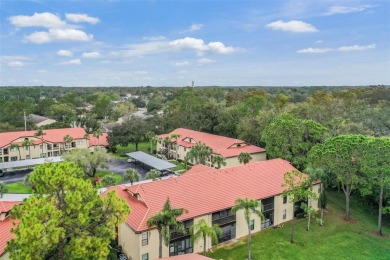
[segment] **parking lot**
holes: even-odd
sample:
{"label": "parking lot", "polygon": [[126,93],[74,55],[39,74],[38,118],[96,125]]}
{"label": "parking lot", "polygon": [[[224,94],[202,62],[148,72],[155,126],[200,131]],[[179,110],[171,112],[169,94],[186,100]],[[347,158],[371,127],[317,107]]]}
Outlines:
{"label": "parking lot", "polygon": [[[135,163],[130,163],[125,160],[116,160],[109,163],[109,171],[111,171],[120,174],[123,178],[124,176],[126,171],[131,168],[136,169],[141,176],[140,180],[144,180],[146,174],[150,169],[147,165],[143,165],[143,164],[139,162]],[[126,182],[128,181],[123,181]]]}

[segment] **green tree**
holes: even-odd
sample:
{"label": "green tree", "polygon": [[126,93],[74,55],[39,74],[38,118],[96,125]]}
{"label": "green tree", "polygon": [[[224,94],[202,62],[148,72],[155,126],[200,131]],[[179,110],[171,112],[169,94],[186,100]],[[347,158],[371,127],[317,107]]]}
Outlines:
{"label": "green tree", "polygon": [[130,210],[126,202],[122,199],[118,198],[115,191],[107,192],[103,199],[89,181],[82,179],[83,171],[71,162],[55,163],[50,163],[36,166],[29,179],[35,187],[33,195],[26,200],[21,205],[15,206],[11,212],[11,218],[20,220],[19,225],[11,231],[15,234],[15,238],[8,242],[7,250],[10,254],[11,259],[105,259],[109,252],[109,244],[114,235],[114,227],[125,220],[125,216],[129,214]]}
{"label": "green tree", "polygon": [[103,187],[107,187],[114,186],[116,184],[116,180],[114,176],[110,175],[107,175],[102,178],[102,183]]}
{"label": "green tree", "polygon": [[360,135],[341,135],[326,140],[323,144],[319,144],[313,147],[308,156],[310,162],[314,167],[327,169],[335,175],[342,188],[346,198],[345,218],[348,221],[350,217],[350,196],[352,191],[357,188],[361,178],[359,177],[361,168],[361,154],[362,144],[368,140],[367,137]]}
{"label": "green tree", "polygon": [[377,231],[378,235],[382,236],[382,214],[390,212],[390,206],[383,207],[383,200],[386,190],[389,190],[390,186],[390,139],[383,137],[381,138],[371,138],[364,143],[362,151],[363,155],[362,161],[361,163],[362,167],[362,171],[367,182],[366,188],[364,193],[369,194],[373,193],[373,190],[379,190],[378,211],[378,222]]}
{"label": "green tree", "polygon": [[282,158],[289,161],[297,168],[301,170],[305,169],[307,165],[307,154],[315,144],[323,142],[327,136],[328,129],[312,120],[304,120],[296,118],[289,114],[284,114],[275,118],[265,129],[262,134],[262,141],[266,143],[267,155],[271,158]]}
{"label": "green tree", "polygon": [[217,167],[215,168],[220,169],[221,167],[222,166],[226,166],[226,161],[224,157],[220,155],[216,155],[216,154],[211,157],[212,161],[212,166],[217,165]]}
{"label": "green tree", "polygon": [[203,239],[203,254],[205,257],[206,253],[206,241],[207,237],[211,238],[213,244],[218,244],[218,237],[223,233],[221,228],[217,225],[215,224],[211,226],[209,226],[205,220],[203,219],[202,219],[195,224],[194,224],[190,227],[189,231],[191,235],[191,240],[193,247],[195,243],[201,239]]}
{"label": "green tree", "polygon": [[[283,192],[284,196],[287,196],[290,203],[296,204],[298,202],[303,199],[307,199],[309,197],[310,193],[308,182],[308,177],[304,174],[298,171],[293,170],[284,174],[284,181],[282,185],[285,189]],[[294,211],[293,216],[291,223],[291,237],[290,242],[294,244],[295,226],[295,222]]]}
{"label": "green tree", "polygon": [[140,175],[137,170],[136,170],[132,168],[131,168],[127,170],[124,177],[126,178],[124,179],[130,181],[130,182],[132,186],[134,182],[138,182],[141,176]]}
{"label": "green tree", "polygon": [[10,146],[11,151],[13,149],[17,149],[19,154],[19,160],[21,160],[21,157],[20,148],[19,144],[14,143],[13,142]]}
{"label": "green tree", "polygon": [[156,143],[159,139],[155,133],[151,131],[150,131],[145,134],[146,139],[149,140],[150,144],[150,152],[152,155],[153,151],[153,144],[157,144]]}
{"label": "green tree", "polygon": [[239,154],[238,159],[240,163],[244,163],[245,164],[249,163],[250,160],[252,160],[252,158],[250,154],[246,152],[243,152]]}
{"label": "green tree", "polygon": [[124,122],[122,125],[114,127],[112,132],[108,134],[108,138],[107,139],[111,147],[114,147],[118,145],[126,146],[130,143],[133,143],[138,151],[138,143],[145,141],[145,134],[148,130],[149,126],[147,125],[145,121],[137,117],[131,117],[130,120]]}
{"label": "green tree", "polygon": [[196,165],[197,164],[200,163],[205,165],[206,163],[206,159],[211,157],[212,153],[213,155],[213,150],[208,146],[201,142],[199,142],[195,144],[187,154],[188,161],[189,160],[193,162],[194,160]]}
{"label": "green tree", "polygon": [[159,171],[155,169],[151,169],[153,170],[148,171],[145,176],[145,179],[149,179],[153,181],[160,179],[161,175]]}
{"label": "green tree", "polygon": [[232,211],[235,215],[238,211],[243,210],[244,212],[244,217],[247,224],[248,230],[248,260],[251,260],[251,226],[250,228],[251,220],[251,215],[252,213],[258,216],[260,220],[264,219],[263,210],[262,204],[259,201],[251,199],[245,198],[239,198],[235,201],[235,205],[232,209]]}
{"label": "green tree", "polygon": [[75,149],[68,153],[63,155],[64,159],[74,163],[83,169],[86,176],[90,177],[94,177],[98,168],[108,169],[108,163],[111,159],[111,156],[107,153],[106,149],[100,147],[96,147],[93,152],[87,148],[79,149]]}
{"label": "green tree", "polygon": [[168,246],[170,241],[171,232],[176,232],[185,233],[185,228],[182,222],[177,220],[181,215],[187,212],[187,210],[183,208],[172,208],[168,197],[161,211],[158,212],[152,216],[147,220],[147,226],[151,228],[155,227],[158,231],[159,237],[159,258],[162,258],[162,243],[164,242],[165,245]]}
{"label": "green tree", "polygon": [[[320,180],[320,190],[321,192],[319,197],[318,198],[318,208],[319,206],[321,212],[320,215],[320,224],[322,227],[323,223],[323,217],[324,209],[326,208],[327,204],[326,188],[328,187],[329,179],[328,181],[329,176],[326,174],[324,170],[320,168],[314,169],[310,167],[309,167],[304,171],[309,175],[311,182],[312,182]],[[310,223],[308,223],[308,231],[309,229]],[[309,222],[310,220],[310,215],[309,217]]]}
{"label": "green tree", "polygon": [[34,136],[40,138],[41,140],[41,158],[43,155],[43,149],[44,141],[43,136],[47,134],[45,133],[44,132],[42,127],[41,127],[39,128],[38,128],[36,132],[35,131]]}
{"label": "green tree", "polygon": [[4,193],[7,193],[8,192],[8,188],[7,187],[4,183],[0,182],[0,198],[2,198]]}

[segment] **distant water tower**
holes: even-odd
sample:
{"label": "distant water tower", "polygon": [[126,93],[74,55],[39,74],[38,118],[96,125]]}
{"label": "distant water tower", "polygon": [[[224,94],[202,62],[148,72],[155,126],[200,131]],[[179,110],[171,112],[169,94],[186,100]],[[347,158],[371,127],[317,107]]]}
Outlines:
{"label": "distant water tower", "polygon": [[194,88],[194,81],[192,81],[192,88]]}

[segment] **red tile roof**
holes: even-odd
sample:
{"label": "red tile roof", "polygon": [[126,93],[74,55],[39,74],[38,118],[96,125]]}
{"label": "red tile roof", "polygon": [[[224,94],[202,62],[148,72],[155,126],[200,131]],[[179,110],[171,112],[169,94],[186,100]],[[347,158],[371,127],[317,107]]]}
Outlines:
{"label": "red tile roof", "polygon": [[213,259],[202,255],[201,255],[193,253],[189,254],[187,254],[174,256],[163,258],[160,259],[162,260],[209,260]]}
{"label": "red tile roof", "polygon": [[[238,156],[240,153],[244,152],[252,154],[265,152],[264,148],[259,147],[247,144],[244,141],[237,139],[221,136],[211,134],[192,130],[183,128],[178,128],[168,134],[158,135],[162,139],[174,133],[180,135],[177,141],[180,146],[191,147],[196,144],[190,142],[184,141],[187,138],[191,138],[197,142],[201,142],[212,148],[213,152],[221,155],[225,157],[225,158]],[[241,147],[231,147],[236,144],[241,144]],[[174,138],[171,140],[175,142]]]}
{"label": "red tile roof", "polygon": [[[141,232],[148,229],[146,222],[149,217],[160,211],[167,198],[169,197],[173,208],[186,208],[189,212],[182,215],[179,219],[182,220],[189,219],[225,209],[230,208],[234,205],[236,199],[240,197],[247,197],[253,199],[261,199],[277,195],[283,192],[282,186],[284,174],[289,171],[296,170],[289,162],[281,159],[275,159],[266,161],[253,162],[235,167],[220,169],[209,169],[211,170],[196,173],[184,174],[179,177],[130,186],[123,185],[111,187],[107,190],[115,189],[120,197],[124,198],[130,206],[132,210],[131,214],[127,216],[126,222],[131,228],[137,232]],[[137,200],[132,194],[138,195],[141,200]]]}
{"label": "red tile roof", "polygon": [[[65,135],[69,135],[75,139],[83,139],[86,131],[82,128],[65,128],[63,129],[54,129],[42,130],[45,134],[43,137],[44,142],[55,143],[63,143],[64,141],[63,139]],[[4,147],[10,145],[15,140],[21,138],[28,138],[33,137],[36,132],[35,130],[31,131],[27,131],[9,132],[0,133],[0,147]],[[42,142],[38,139],[34,144],[39,144]]]}
{"label": "red tile roof", "polygon": [[[12,227],[13,227],[13,222],[17,223],[19,221],[10,219],[8,216],[5,220],[1,221],[0,222],[0,256],[4,254],[5,249],[7,245],[7,242],[13,238],[14,234],[10,232]],[[4,213],[9,212],[12,208],[12,207],[21,203],[22,202],[16,202],[0,201],[0,213]]]}
{"label": "red tile roof", "polygon": [[98,138],[93,136],[93,134],[89,134],[89,147],[96,146],[101,146],[108,147],[109,145],[107,138],[108,134],[107,133],[103,133],[101,137],[100,135],[98,140]]}
{"label": "red tile roof", "polygon": [[186,175],[191,174],[203,172],[205,172],[215,169],[213,168],[202,164],[198,164],[193,166],[189,170],[185,172]]}

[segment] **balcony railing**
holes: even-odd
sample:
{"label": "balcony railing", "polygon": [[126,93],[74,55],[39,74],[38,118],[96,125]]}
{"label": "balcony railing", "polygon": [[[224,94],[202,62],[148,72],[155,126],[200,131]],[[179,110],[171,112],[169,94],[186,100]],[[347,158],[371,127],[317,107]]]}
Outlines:
{"label": "balcony railing", "polygon": [[222,225],[227,224],[233,222],[237,221],[236,220],[236,219],[235,215],[230,215],[232,216],[229,216],[215,220],[212,221],[212,224],[216,224],[221,226]]}
{"label": "balcony railing", "polygon": [[267,205],[263,205],[263,211],[271,210],[274,209],[274,204],[265,204]]}

